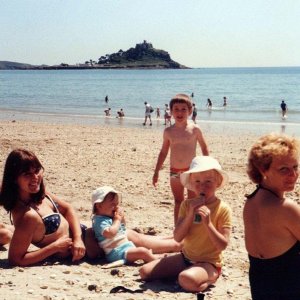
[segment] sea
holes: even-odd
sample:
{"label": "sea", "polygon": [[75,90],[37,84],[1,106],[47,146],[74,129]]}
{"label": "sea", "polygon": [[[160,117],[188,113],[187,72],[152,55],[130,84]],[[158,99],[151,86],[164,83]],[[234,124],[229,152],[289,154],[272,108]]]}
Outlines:
{"label": "sea", "polygon": [[[300,67],[263,67],[259,68],[212,68],[152,70],[8,70],[0,70],[0,120],[28,120],[64,123],[95,124],[110,126],[133,127],[139,127],[152,130],[164,128],[163,112],[165,104],[177,93],[194,94],[193,100],[198,108],[197,123],[206,130],[218,132],[232,131],[232,133],[240,131],[245,132],[263,133],[271,131],[280,132],[300,136]],[[144,101],[151,104],[154,109],[160,108],[161,117],[157,118],[155,112],[152,114],[153,126],[142,126],[145,108]],[[288,110],[286,119],[282,119],[280,104],[283,99],[287,103]],[[121,119],[117,118],[117,111],[122,108],[126,116]],[[111,107],[111,117],[105,117],[104,110]],[[212,109],[207,108],[207,98],[212,100]],[[223,96],[227,97],[227,106],[223,107]],[[108,103],[105,102],[105,96],[108,96]]]}

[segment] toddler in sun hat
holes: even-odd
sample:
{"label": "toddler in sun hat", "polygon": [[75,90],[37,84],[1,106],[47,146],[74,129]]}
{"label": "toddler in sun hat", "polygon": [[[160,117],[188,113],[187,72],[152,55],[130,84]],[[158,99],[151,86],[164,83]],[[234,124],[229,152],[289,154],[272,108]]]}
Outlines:
{"label": "toddler in sun hat", "polygon": [[117,191],[111,186],[103,186],[96,189],[92,192],[92,210],[93,214],[92,223],[94,233],[100,247],[104,250],[107,260],[111,263],[119,261],[122,264],[135,261],[141,259],[148,262],[157,258],[152,252],[152,251],[144,247],[136,247],[132,242],[128,240],[125,224],[125,219],[123,210],[120,207],[121,193]]}
{"label": "toddler in sun hat", "polygon": [[216,172],[215,174],[218,178],[219,183],[216,189],[219,189],[223,187],[228,181],[228,174],[224,171],[222,170],[221,166],[218,161],[214,158],[210,156],[196,156],[192,161],[190,165],[189,170],[181,174],[180,178],[182,185],[189,189],[191,189],[190,178],[190,174],[195,173],[213,170]]}
{"label": "toddler in sun hat", "polygon": [[118,196],[119,199],[121,196],[121,194],[112,187],[110,186],[103,186],[96,189],[92,192],[92,210],[94,214],[95,208],[95,204],[98,203],[102,203],[107,195],[110,193],[112,193]]}
{"label": "toddler in sun hat", "polygon": [[216,191],[224,186],[228,180],[228,176],[216,159],[210,156],[197,156],[193,158],[188,171],[181,173],[180,178],[182,185],[193,191],[197,196],[194,198],[184,200],[181,204],[179,212],[178,220],[175,226],[174,235],[175,241],[183,243],[182,252],[176,255],[167,257],[148,263],[141,268],[140,273],[142,279],[147,280],[178,276],[178,282],[183,289],[193,292],[199,292],[203,291],[217,280],[221,272],[221,268],[223,264],[222,251],[228,246],[231,229],[231,211],[228,205],[219,199],[216,195]]}

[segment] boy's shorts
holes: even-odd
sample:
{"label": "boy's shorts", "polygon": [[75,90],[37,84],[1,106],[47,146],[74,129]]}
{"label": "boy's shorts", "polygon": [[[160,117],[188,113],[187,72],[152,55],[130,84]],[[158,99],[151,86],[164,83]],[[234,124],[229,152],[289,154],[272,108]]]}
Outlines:
{"label": "boy's shorts", "polygon": [[128,249],[133,248],[135,248],[135,246],[132,241],[128,241],[114,249],[106,255],[106,259],[110,262],[112,262],[123,259],[126,264],[126,256]]}
{"label": "boy's shorts", "polygon": [[184,172],[189,170],[189,166],[188,168],[178,169],[174,168],[170,168],[170,176],[171,178],[175,178],[180,179],[180,174]]}

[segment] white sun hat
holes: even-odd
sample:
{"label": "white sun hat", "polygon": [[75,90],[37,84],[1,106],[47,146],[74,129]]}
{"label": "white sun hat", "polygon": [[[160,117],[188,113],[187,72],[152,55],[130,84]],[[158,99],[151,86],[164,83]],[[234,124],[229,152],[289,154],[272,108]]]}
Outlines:
{"label": "white sun hat", "polygon": [[112,192],[118,195],[120,195],[121,194],[112,187],[110,186],[101,186],[103,187],[99,187],[92,192],[92,204],[93,208],[96,203],[100,203],[103,202],[106,196],[107,195]]}
{"label": "white sun hat", "polygon": [[221,184],[216,188],[218,189],[222,188],[228,181],[228,174],[224,171],[222,170],[221,166],[218,161],[214,158],[210,156],[196,156],[192,161],[190,165],[190,167],[188,171],[181,173],[180,178],[182,185],[189,189],[191,188],[190,181],[190,175],[191,173],[195,173],[202,172],[210,170],[214,170],[219,173],[222,179],[222,180]]}

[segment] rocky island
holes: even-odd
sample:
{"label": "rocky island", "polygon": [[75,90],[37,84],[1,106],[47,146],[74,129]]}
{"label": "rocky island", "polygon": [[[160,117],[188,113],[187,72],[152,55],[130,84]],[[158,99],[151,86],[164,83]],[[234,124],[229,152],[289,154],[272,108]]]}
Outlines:
{"label": "rocky island", "polygon": [[152,44],[144,40],[143,43],[136,44],[136,46],[124,51],[120,49],[118,52],[101,56],[97,62],[91,59],[75,65],[70,65],[66,63],[51,66],[45,65],[36,66],[34,65],[10,62],[6,61],[0,61],[0,69],[30,70],[34,69],[35,70],[79,69],[186,69],[189,68],[171,59],[170,55],[167,51],[155,49]]}

